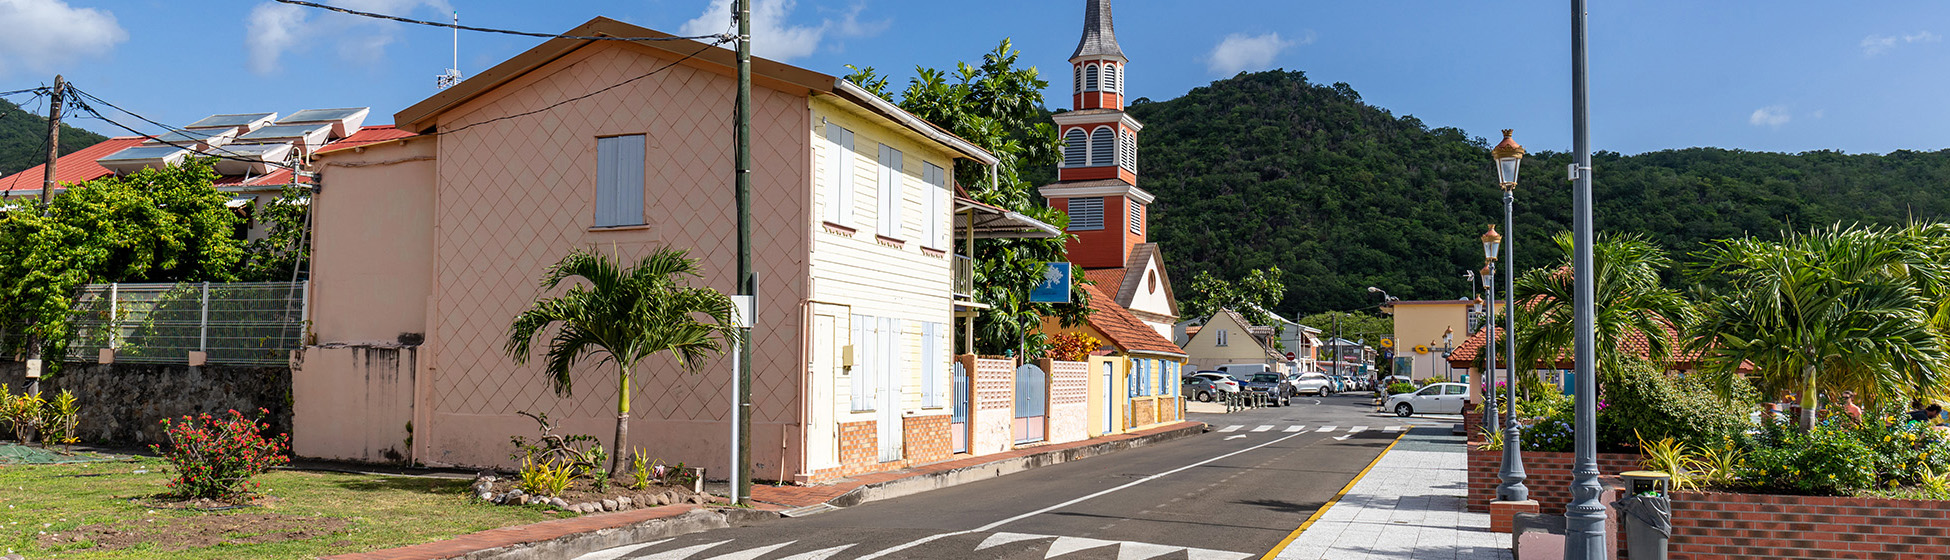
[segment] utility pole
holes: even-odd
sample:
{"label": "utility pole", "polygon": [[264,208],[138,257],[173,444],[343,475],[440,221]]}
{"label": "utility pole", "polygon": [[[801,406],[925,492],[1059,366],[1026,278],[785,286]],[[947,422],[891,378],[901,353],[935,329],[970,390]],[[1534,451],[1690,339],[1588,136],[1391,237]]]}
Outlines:
{"label": "utility pole", "polygon": [[1567,533],[1563,558],[1574,560],[1596,560],[1607,557],[1609,546],[1606,528],[1607,509],[1600,501],[1602,489],[1596,455],[1595,303],[1592,201],[1593,185],[1589,122],[1588,46],[1586,0],[1571,0],[1572,15],[1573,111],[1573,147],[1574,259],[1575,384],[1574,413],[1575,418],[1572,499],[1565,513]]}
{"label": "utility pole", "polygon": [[1342,350],[1342,335],[1340,325],[1340,316],[1337,312],[1334,316],[1334,340],[1331,342],[1334,348],[1333,359],[1333,375],[1338,376],[1341,370]]}
{"label": "utility pole", "polygon": [[47,153],[44,168],[44,181],[39,200],[43,216],[47,213],[52,191],[56,188],[57,182],[56,176],[59,153],[59,133],[66,86],[63,76],[57,75],[51,95],[48,118]]}
{"label": "utility pole", "polygon": [[733,409],[735,440],[731,501],[741,505],[750,505],[751,479],[751,385],[753,316],[757,311],[755,273],[753,269],[751,203],[750,183],[752,171],[751,130],[752,109],[751,0],[737,0],[736,17],[738,26],[737,65],[738,83],[736,109],[736,178],[738,268],[737,273],[737,292],[743,305],[744,318],[740,326],[735,405]]}

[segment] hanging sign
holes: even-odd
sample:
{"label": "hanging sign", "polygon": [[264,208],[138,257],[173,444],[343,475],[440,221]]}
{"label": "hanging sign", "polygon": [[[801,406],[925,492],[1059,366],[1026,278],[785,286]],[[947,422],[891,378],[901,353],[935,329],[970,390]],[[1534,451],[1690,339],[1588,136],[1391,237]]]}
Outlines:
{"label": "hanging sign", "polygon": [[1051,262],[1046,264],[1043,274],[1043,282],[1035,286],[1030,293],[1030,302],[1035,303],[1070,303],[1073,283],[1072,264],[1067,262]]}

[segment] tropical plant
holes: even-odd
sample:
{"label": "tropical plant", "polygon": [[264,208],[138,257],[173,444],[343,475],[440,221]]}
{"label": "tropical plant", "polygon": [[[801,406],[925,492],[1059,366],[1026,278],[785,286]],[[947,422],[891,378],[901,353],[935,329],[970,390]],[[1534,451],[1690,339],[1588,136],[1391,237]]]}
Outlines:
{"label": "tropical plant", "polygon": [[632,477],[631,489],[641,490],[647,487],[652,476],[649,457],[640,449],[634,449],[631,454],[631,462],[630,462]]}
{"label": "tropical plant", "polygon": [[11,395],[4,385],[0,385],[0,418],[8,422],[17,441],[23,445],[31,442],[33,437],[39,433],[43,420],[44,400],[39,394]]}
{"label": "tropical plant", "polygon": [[56,444],[62,445],[65,452],[70,445],[79,441],[75,436],[79,418],[79,409],[77,400],[70,390],[64,389],[53,398],[45,401],[42,412],[38,429],[41,443],[45,447]]}
{"label": "tropical plant", "polygon": [[1671,438],[1697,448],[1703,448],[1744,433],[1751,428],[1749,414],[1758,407],[1752,391],[1742,382],[1729,398],[1718,395],[1706,381],[1697,376],[1679,376],[1658,371],[1643,363],[1630,363],[1604,383],[1602,400],[1607,404],[1600,410],[1597,424],[1600,446],[1614,448],[1637,441]]}
{"label": "tropical plant", "polygon": [[1779,243],[1746,238],[1717,242],[1698,255],[1705,262],[1693,272],[1700,283],[1724,286],[1707,304],[1703,319],[1694,330],[1693,348],[1705,353],[1705,371],[1716,376],[1723,388],[1746,373],[1741,369],[1751,366],[1769,395],[1798,392],[1804,409],[1799,422],[1803,430],[1812,429],[1821,391],[1848,389],[1887,403],[1942,391],[1950,382],[1943,331],[1939,331],[1942,303],[1927,296],[1942,293],[1947,271],[1941,255],[1932,255],[1915,237],[1887,229],[1836,226],[1787,236]]}
{"label": "tropical plant", "polygon": [[1704,448],[1698,453],[1696,464],[1699,468],[1700,472],[1696,479],[1700,485],[1725,486],[1735,482],[1737,474],[1745,462],[1745,452],[1731,437],[1722,441],[1720,447]]}
{"label": "tropical plant", "polygon": [[287,434],[265,435],[270,426],[260,420],[269,412],[261,408],[253,418],[233,409],[225,416],[218,417],[207,413],[196,416],[183,416],[180,421],[162,420],[169,446],[152,445],[151,449],[175,466],[175,473],[168,485],[181,498],[236,499],[248,495],[259,486],[249,478],[288,462],[289,439]]}
{"label": "tropical plant", "polygon": [[[897,101],[899,107],[967,140],[996,156],[1000,162],[992,168],[961,159],[954,166],[956,184],[965,185],[972,199],[1023,214],[1063,229],[1068,225],[1069,216],[1046,205],[1036,189],[1042,185],[1025,179],[1027,174],[1056,169],[1062,144],[1042,104],[1047,83],[1036,68],[1019,66],[1019,53],[1006,38],[977,65],[962,63],[948,71],[920,67]],[[1064,327],[1080,323],[1088,314],[1088,293],[1082,289],[1083,275],[1076,275],[1071,304],[1030,303],[1030,289],[1043,282],[1045,263],[1067,261],[1066,235],[1048,239],[984,239],[974,245],[976,300],[993,307],[975,316],[975,348],[958,348],[963,353],[1030,356],[1047,355],[1047,339],[1041,328],[1045,317],[1056,317]],[[894,102],[886,80],[873,69],[848,67],[854,71],[844,78]]]}
{"label": "tropical plant", "polygon": [[[546,350],[545,375],[558,396],[572,396],[577,366],[589,358],[614,367],[618,389],[616,430],[611,449],[628,449],[628,426],[633,375],[643,361],[656,354],[667,353],[681,369],[694,373],[742,336],[734,324],[731,298],[712,289],[688,286],[688,279],[700,277],[695,261],[685,251],[661,247],[625,269],[612,257],[577,249],[549,268],[539,284],[543,292],[552,292],[567,281],[576,281],[558,296],[541,298],[514,319],[504,350],[521,366],[532,356],[534,341],[554,330]],[[621,454],[611,458],[606,472],[617,473]]]}
{"label": "tropical plant", "polygon": [[1669,488],[1675,491],[1697,489],[1699,477],[1703,474],[1702,462],[1697,456],[1697,449],[1674,438],[1668,437],[1649,442],[1641,438],[1637,441],[1642,455],[1641,466],[1649,470],[1664,472],[1668,474]]}
{"label": "tropical plant", "polygon": [[576,466],[568,464],[557,464],[546,461],[538,461],[531,457],[524,458],[518,471],[519,488],[525,493],[541,496],[558,496],[576,479]]}
{"label": "tropical plant", "polygon": [[1502,432],[1498,430],[1493,430],[1485,426],[1479,426],[1479,435],[1480,439],[1476,449],[1488,451],[1501,451],[1504,447],[1504,436]]}
{"label": "tropical plant", "polygon": [[[1631,362],[1648,361],[1663,371],[1677,342],[1671,333],[1691,322],[1692,309],[1678,293],[1661,285],[1661,274],[1674,263],[1656,246],[1641,236],[1601,234],[1593,247],[1594,315],[1598,371],[1601,379],[1612,379]],[[1553,365],[1571,359],[1576,336],[1574,275],[1569,265],[1574,247],[1573,237],[1566,232],[1553,238],[1563,257],[1559,264],[1522,273],[1515,281],[1518,321],[1516,363]],[[1636,354],[1627,338],[1643,338],[1645,355]]]}

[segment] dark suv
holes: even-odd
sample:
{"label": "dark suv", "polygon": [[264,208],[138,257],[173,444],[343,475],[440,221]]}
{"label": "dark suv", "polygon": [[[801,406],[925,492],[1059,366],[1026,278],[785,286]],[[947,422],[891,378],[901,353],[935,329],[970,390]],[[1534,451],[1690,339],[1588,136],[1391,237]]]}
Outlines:
{"label": "dark suv", "polygon": [[1287,406],[1296,392],[1292,385],[1284,382],[1282,374],[1270,372],[1261,372],[1252,374],[1243,380],[1242,390],[1257,393],[1265,393],[1275,406]]}

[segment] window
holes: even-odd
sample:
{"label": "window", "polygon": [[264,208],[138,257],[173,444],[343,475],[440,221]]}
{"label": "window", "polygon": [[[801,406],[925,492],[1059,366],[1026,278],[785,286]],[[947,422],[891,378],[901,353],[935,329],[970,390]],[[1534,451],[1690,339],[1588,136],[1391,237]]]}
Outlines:
{"label": "window", "polygon": [[632,226],[644,224],[645,158],[645,135],[628,135],[598,138],[598,151],[597,196],[595,206],[594,227]]}
{"label": "window", "polygon": [[1133,173],[1137,173],[1137,146],[1135,140],[1135,134],[1128,131],[1120,131],[1119,164]]}
{"label": "window", "polygon": [[1106,167],[1116,165],[1116,147],[1117,141],[1115,131],[1107,126],[1096,130],[1092,133],[1090,145],[1090,167]]}
{"label": "window", "polygon": [[1088,164],[1088,142],[1087,133],[1078,127],[1065,133],[1064,157],[1062,166],[1067,167],[1082,167]]}
{"label": "window", "polygon": [[1143,225],[1143,206],[1136,201],[1127,199],[1128,213],[1128,228],[1131,234],[1141,234],[1144,232]]}
{"label": "window", "polygon": [[1437,396],[1441,394],[1442,390],[1442,386],[1431,386],[1415,393],[1419,396]]}
{"label": "window", "polygon": [[1444,393],[1447,395],[1464,395],[1467,391],[1467,387],[1463,385],[1444,385]]}
{"label": "window", "polygon": [[947,211],[949,187],[946,170],[931,163],[923,163],[923,180],[929,185],[927,195],[924,199],[925,210],[923,227],[925,234],[924,245],[933,248],[945,248],[949,245],[946,236],[947,224],[945,219]]}
{"label": "window", "polygon": [[1139,383],[1139,396],[1147,396],[1152,394],[1152,360],[1137,360],[1136,363],[1140,372]]}
{"label": "window", "polygon": [[940,408],[944,406],[943,399],[941,377],[945,376],[948,368],[948,357],[943,350],[946,346],[946,329],[944,324],[929,322],[923,322],[922,327],[922,358],[924,362],[921,387],[923,408]]}
{"label": "window", "polygon": [[1102,197],[1069,198],[1067,212],[1071,217],[1069,230],[1074,231],[1099,230],[1104,229],[1104,213]]}
{"label": "window", "polygon": [[848,371],[850,383],[851,411],[856,412],[874,411],[876,391],[874,385],[877,378],[876,359],[879,355],[876,351],[879,332],[875,317],[863,315],[853,315],[851,323],[854,364]]}
{"label": "window", "polygon": [[1229,331],[1222,329],[1217,331],[1216,341],[1215,345],[1221,347],[1229,346]]}
{"label": "window", "polygon": [[1119,91],[1119,78],[1117,66],[1113,64],[1107,64],[1104,66],[1103,91],[1114,92]]}
{"label": "window", "polygon": [[904,204],[904,190],[901,184],[903,165],[903,155],[900,151],[881,143],[879,150],[879,177],[878,181],[879,207],[878,234],[896,239],[902,235],[901,211]]}
{"label": "window", "polygon": [[1084,81],[1084,71],[1081,65],[1073,67],[1074,86],[1073,91],[1080,93],[1083,91]]}
{"label": "window", "polygon": [[853,163],[855,159],[855,133],[835,124],[828,123],[826,129],[827,153],[821,173],[825,195],[825,221],[841,225],[850,225],[853,208]]}
{"label": "window", "polygon": [[1084,82],[1085,87],[1083,91],[1099,91],[1099,67],[1095,64],[1090,64],[1085,67]]}

